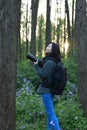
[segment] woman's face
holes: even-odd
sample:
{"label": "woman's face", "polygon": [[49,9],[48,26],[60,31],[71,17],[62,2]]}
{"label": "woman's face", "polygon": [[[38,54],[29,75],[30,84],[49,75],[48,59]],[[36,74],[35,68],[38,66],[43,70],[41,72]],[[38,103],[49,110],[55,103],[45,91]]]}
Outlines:
{"label": "woman's face", "polygon": [[45,52],[47,53],[51,53],[52,49],[52,44],[51,43],[49,44],[48,45],[46,48]]}

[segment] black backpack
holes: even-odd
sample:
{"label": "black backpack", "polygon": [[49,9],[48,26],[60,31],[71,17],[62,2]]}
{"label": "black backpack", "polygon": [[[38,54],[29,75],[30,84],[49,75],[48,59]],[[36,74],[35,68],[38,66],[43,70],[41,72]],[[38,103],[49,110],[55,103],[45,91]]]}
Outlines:
{"label": "black backpack", "polygon": [[56,95],[61,95],[66,85],[67,79],[67,71],[65,67],[62,62],[55,62],[57,61],[53,58],[48,58],[47,61],[49,59],[54,61],[56,64],[55,70],[54,71],[51,77],[47,79],[44,79],[42,83],[42,86],[50,89],[51,93],[52,93]]}

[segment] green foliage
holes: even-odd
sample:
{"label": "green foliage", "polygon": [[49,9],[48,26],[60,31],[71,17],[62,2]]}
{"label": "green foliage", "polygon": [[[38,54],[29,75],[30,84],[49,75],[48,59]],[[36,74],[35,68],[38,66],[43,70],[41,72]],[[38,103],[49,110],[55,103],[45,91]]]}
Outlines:
{"label": "green foliage", "polygon": [[83,111],[80,104],[79,103],[77,99],[77,96],[75,95],[71,96],[69,95],[66,97],[61,97],[58,104],[56,104],[56,112],[59,118],[59,120],[61,127],[65,129],[66,130],[87,130],[87,121],[86,117],[83,116]]}
{"label": "green foliage", "polygon": [[40,59],[42,57],[44,49],[45,49],[45,27],[46,25],[45,20],[43,15],[42,14],[38,17],[37,21],[38,29],[38,37],[36,39],[36,49],[37,55]]}
{"label": "green foliage", "polygon": [[65,65],[67,69],[68,79],[69,81],[76,84],[77,82],[77,64],[78,66],[77,62],[77,58],[75,57],[71,57],[63,59],[64,65]]}
{"label": "green foliage", "polygon": [[[39,82],[39,78],[34,69],[29,63],[30,62],[25,62],[27,61],[19,63],[18,62],[17,69],[17,89],[23,87],[23,84],[24,86],[25,82],[28,83],[31,82],[29,83],[33,84],[34,87],[36,87]],[[32,86],[32,85],[31,85],[31,86]]]}
{"label": "green foliage", "polygon": [[31,91],[28,93],[25,92],[27,91],[22,91],[21,95],[16,98],[16,113],[17,117],[16,115],[17,122],[15,123],[17,123],[16,127],[17,125],[17,130],[21,130],[23,128],[25,130],[29,130],[27,129],[31,130],[35,130],[36,128],[36,130],[40,128],[43,128],[45,125],[44,126],[45,122],[45,116],[43,106],[41,103],[41,98],[37,95],[33,95]]}
{"label": "green foliage", "polygon": [[[32,91],[31,91],[28,93],[27,94],[25,90],[23,90],[20,95],[16,99],[16,121],[17,119],[16,126],[16,130],[22,130],[20,129],[29,130],[44,130],[46,125],[46,117],[43,105],[42,104],[41,98],[40,96],[36,94],[32,94]],[[78,102],[77,98],[74,94],[74,96],[63,96],[58,99],[54,99],[56,100],[56,104],[54,101],[55,106],[55,110],[56,114],[59,119],[60,124],[61,128],[64,128],[66,130],[87,130],[87,121],[86,117],[83,116],[83,111],[79,103]]]}

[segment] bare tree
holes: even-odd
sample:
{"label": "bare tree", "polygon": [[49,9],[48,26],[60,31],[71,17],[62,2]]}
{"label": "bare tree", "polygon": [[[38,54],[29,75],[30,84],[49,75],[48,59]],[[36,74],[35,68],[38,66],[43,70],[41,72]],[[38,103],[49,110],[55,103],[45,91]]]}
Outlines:
{"label": "bare tree", "polygon": [[[18,54],[17,59],[20,60],[21,58],[21,44],[20,31],[17,31],[17,36],[18,34],[17,38],[18,36],[18,40],[17,44],[18,42],[17,47],[17,56]],[[17,26],[18,26],[18,30],[20,30],[20,25],[21,13],[21,0],[19,0],[17,6],[16,5],[18,19]]]}
{"label": "bare tree", "polygon": [[64,19],[64,39],[63,50],[63,54],[65,57],[65,48],[66,36],[66,9],[65,7]]}
{"label": "bare tree", "polygon": [[31,41],[30,52],[34,55],[36,55],[36,30],[37,18],[37,14],[38,10],[39,0],[31,0],[31,8],[32,12],[31,25],[32,23],[31,28]]}
{"label": "bare tree", "polygon": [[46,19],[46,46],[50,43],[51,39],[51,24],[50,17],[51,5],[51,0],[47,0],[47,6]]}
{"label": "bare tree", "polygon": [[75,24],[76,32],[75,30],[76,34],[76,39],[78,43],[78,87],[79,99],[83,106],[84,111],[87,117],[87,12],[86,7],[87,3],[86,0],[82,1],[83,0],[77,0],[76,3],[76,20]]}
{"label": "bare tree", "polygon": [[60,2],[56,1],[57,9],[57,42],[59,45],[60,32],[59,34],[60,25],[59,27],[60,21],[58,17],[59,10],[58,5],[59,3]]}
{"label": "bare tree", "polygon": [[75,7],[74,9],[75,5],[74,7],[75,3],[75,0],[72,0],[72,37],[73,39],[73,35],[74,23],[74,13]]}
{"label": "bare tree", "polygon": [[19,22],[17,8],[18,1],[16,0],[0,0],[0,130],[14,130],[16,129],[15,122],[15,97],[16,79],[16,53],[17,45],[16,45],[18,41],[18,30],[19,32],[18,23]]}
{"label": "bare tree", "polygon": [[68,36],[68,40],[72,39],[71,38],[70,26],[70,22],[69,11],[68,0],[65,0],[65,7],[66,11],[65,9],[67,16],[67,26]]}
{"label": "bare tree", "polygon": [[28,52],[28,46],[29,48],[28,43],[28,0],[27,0],[26,9],[26,55]]}

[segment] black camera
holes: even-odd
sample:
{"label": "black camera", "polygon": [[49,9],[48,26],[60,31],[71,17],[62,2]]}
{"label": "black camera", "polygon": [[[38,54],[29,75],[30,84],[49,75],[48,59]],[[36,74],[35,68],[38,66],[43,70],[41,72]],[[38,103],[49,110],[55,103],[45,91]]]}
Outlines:
{"label": "black camera", "polygon": [[37,58],[30,53],[28,55],[27,53],[27,58],[34,62],[38,61],[37,60]]}
{"label": "black camera", "polygon": [[34,56],[30,53],[28,55],[27,53],[27,57],[26,55],[27,59],[28,59],[32,61],[32,62],[36,62],[38,60],[38,64],[41,68],[43,64],[43,60],[42,59],[38,59]]}

